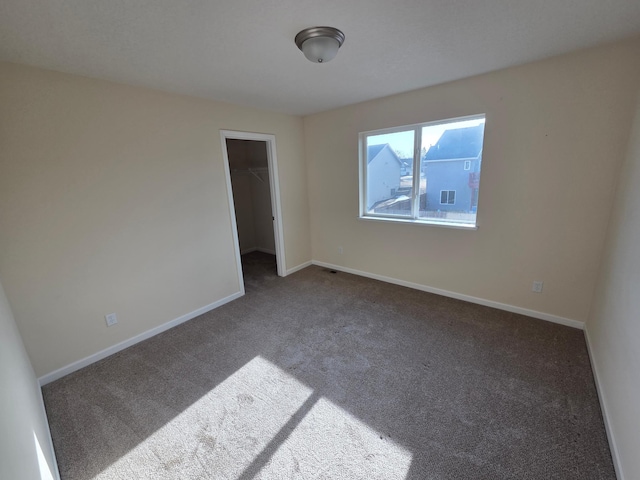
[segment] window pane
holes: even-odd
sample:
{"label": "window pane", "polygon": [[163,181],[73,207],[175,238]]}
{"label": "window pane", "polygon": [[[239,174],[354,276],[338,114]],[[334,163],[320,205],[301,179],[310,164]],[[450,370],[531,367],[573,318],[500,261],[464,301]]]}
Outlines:
{"label": "window pane", "polygon": [[420,187],[419,218],[436,219],[443,222],[466,223],[475,224],[482,157],[485,118],[457,121],[422,127],[422,149],[420,163]]}
{"label": "window pane", "polygon": [[411,216],[411,209],[413,177],[412,172],[413,168],[414,130],[408,131],[368,136],[366,140],[366,193],[365,198],[366,213],[392,215]]}

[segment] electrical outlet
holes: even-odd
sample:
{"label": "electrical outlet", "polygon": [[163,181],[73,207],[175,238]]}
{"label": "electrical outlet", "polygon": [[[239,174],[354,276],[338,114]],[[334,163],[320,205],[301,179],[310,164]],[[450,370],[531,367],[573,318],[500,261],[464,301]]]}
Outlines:
{"label": "electrical outlet", "polygon": [[344,252],[343,248],[344,247],[340,246],[338,248],[338,254],[342,255]]}
{"label": "electrical outlet", "polygon": [[109,314],[105,315],[105,317],[106,323],[108,327],[112,326],[118,323],[117,317],[115,313],[111,313],[113,314]]}
{"label": "electrical outlet", "polygon": [[536,293],[542,293],[543,289],[543,281],[534,281],[533,284],[532,291]]}

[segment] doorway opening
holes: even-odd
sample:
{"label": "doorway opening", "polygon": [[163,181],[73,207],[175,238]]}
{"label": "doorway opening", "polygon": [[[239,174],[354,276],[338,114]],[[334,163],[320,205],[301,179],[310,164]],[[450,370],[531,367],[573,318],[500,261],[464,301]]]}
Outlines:
{"label": "doorway opening", "polygon": [[275,143],[275,136],[245,132],[221,131],[223,150],[229,195],[230,209],[241,291],[244,293],[248,275],[285,275],[285,265]]}

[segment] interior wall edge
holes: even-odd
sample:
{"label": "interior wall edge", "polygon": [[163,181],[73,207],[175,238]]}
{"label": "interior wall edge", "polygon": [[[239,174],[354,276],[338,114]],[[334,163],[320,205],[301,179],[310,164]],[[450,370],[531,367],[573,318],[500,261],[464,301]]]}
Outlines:
{"label": "interior wall edge", "polygon": [[79,360],[53,371],[38,378],[39,385],[43,386],[94,363],[99,361],[127,348],[161,333],[232,301],[244,295],[243,291],[239,291],[233,294],[158,326],[137,335]]}
{"label": "interior wall edge", "polygon": [[323,262],[322,261],[312,260],[313,264],[318,266],[361,276],[389,283],[448,297],[472,303],[527,316],[546,321],[583,330],[585,326],[584,322],[547,313],[524,308],[495,301],[432,287],[399,279],[341,266]]}
{"label": "interior wall edge", "polygon": [[38,378],[36,384],[39,397],[39,402],[45,422],[45,426],[48,437],[47,438],[47,446],[50,452],[53,464],[51,473],[54,475],[54,480],[61,480],[57,458],[54,447],[50,429],[48,417],[42,393],[41,384]]}
{"label": "interior wall edge", "polygon": [[611,451],[612,459],[616,474],[618,480],[626,480],[621,466],[619,452],[615,438],[611,421],[609,416],[604,388],[601,384],[597,361],[592,346],[589,335],[589,327],[587,323],[584,328],[585,341],[591,365],[595,385],[599,401],[606,433]]}
{"label": "interior wall edge", "polygon": [[0,478],[5,479],[36,480],[60,480],[58,467],[41,390],[25,348],[10,305],[2,284],[0,284],[0,459]]}

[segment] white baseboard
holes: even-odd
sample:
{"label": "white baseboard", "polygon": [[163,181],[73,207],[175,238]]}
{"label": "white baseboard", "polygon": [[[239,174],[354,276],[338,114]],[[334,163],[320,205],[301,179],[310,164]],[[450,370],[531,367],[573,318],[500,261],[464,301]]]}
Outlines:
{"label": "white baseboard", "polygon": [[462,294],[398,279],[341,266],[313,260],[312,264],[319,266],[378,280],[423,291],[461,300],[510,312],[520,314],[555,323],[580,329],[584,329],[584,322],[511,305]]}
{"label": "white baseboard", "polygon": [[38,379],[40,386],[43,386],[89,365],[105,358],[133,345],[152,337],[167,330],[232,301],[244,295],[244,292],[240,291],[229,296],[158,326],[98,352],[45,375]]}
{"label": "white baseboard", "polygon": [[305,268],[311,265],[312,265],[312,261],[307,261],[309,262],[305,262],[297,266],[287,270],[285,276],[289,275]]}
{"label": "white baseboard", "polygon": [[603,392],[604,392],[601,383],[596,360],[593,354],[591,343],[589,338],[588,327],[585,327],[584,331],[587,348],[590,360],[595,383],[603,418],[605,429],[611,450],[613,463],[618,480],[625,480],[621,465],[618,448],[611,428],[611,424],[609,418],[607,404]]}
{"label": "white baseboard", "polygon": [[248,249],[241,250],[240,254],[243,255],[253,252],[258,250],[257,247],[252,247],[250,248],[246,248]]}

